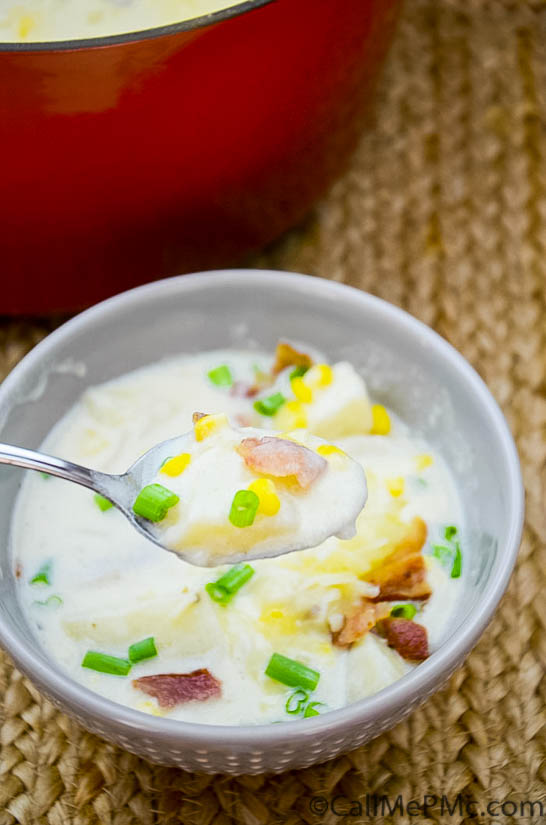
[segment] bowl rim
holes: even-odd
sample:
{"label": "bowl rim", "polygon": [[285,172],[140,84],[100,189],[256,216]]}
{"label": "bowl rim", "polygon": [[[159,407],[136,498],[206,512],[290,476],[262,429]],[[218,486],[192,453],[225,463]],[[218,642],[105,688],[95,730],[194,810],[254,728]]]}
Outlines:
{"label": "bowl rim", "polygon": [[95,305],[72,318],[47,336],[28,353],[7,376],[0,388],[0,403],[8,399],[31,369],[52,354],[57,346],[79,329],[92,325],[98,316],[103,319],[157,294],[166,296],[230,286],[251,286],[257,283],[277,291],[281,287],[304,294],[312,293],[329,302],[350,299],[392,323],[438,352],[471,388],[489,420],[491,436],[495,438],[506,469],[508,528],[500,543],[494,573],[488,581],[480,600],[463,620],[456,635],[451,637],[425,661],[386,688],[346,706],[315,717],[273,725],[267,724],[232,726],[181,721],[153,716],[119,704],[91,691],[48,662],[36,661],[19,630],[0,614],[0,642],[23,672],[71,712],[78,710],[104,723],[124,727],[126,731],[165,741],[221,746],[275,746],[295,737],[307,738],[352,725],[375,721],[404,706],[413,705],[424,699],[458,666],[486,628],[508,584],[519,549],[524,517],[524,494],[518,453],[508,425],[498,405],[481,377],[459,352],[435,331],[400,308],[364,291],[333,281],[296,273],[254,269],[228,269],[189,274],[152,282],[121,293]]}
{"label": "bowl rim", "polygon": [[135,31],[85,38],[72,38],[64,40],[38,41],[34,42],[0,41],[0,54],[7,53],[79,51],[96,48],[121,45],[168,36],[209,27],[228,19],[236,17],[269,4],[274,0],[243,0],[239,2],[233,0],[227,7],[213,12],[182,20],[178,22],[166,25],[153,27]]}

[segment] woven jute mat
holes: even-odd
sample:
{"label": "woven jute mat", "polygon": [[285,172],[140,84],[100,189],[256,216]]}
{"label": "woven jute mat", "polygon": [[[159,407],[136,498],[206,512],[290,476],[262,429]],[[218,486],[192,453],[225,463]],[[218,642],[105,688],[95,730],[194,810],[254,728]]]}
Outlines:
{"label": "woven jute mat", "polygon": [[[546,781],[543,677],[546,659],[546,227],[546,4],[503,0],[408,0],[380,88],[375,120],[363,139],[351,168],[303,226],[249,263],[312,273],[363,288],[404,307],[448,338],[481,373],[505,411],[518,441],[527,492],[527,523],[517,569],[496,617],[466,663],[445,688],[406,721],[363,748],[323,766],[273,777],[210,777],[156,767],[94,737],[54,709],[13,668],[7,657],[0,658],[0,690],[3,700],[0,746],[0,825],[18,823],[148,825],[244,823],[248,825],[359,822],[471,822],[470,813],[507,800],[503,811],[498,805],[474,822],[540,822],[539,812],[519,803],[542,801],[546,815]],[[421,802],[426,794],[478,803],[468,809],[389,814],[359,815],[357,801],[372,793]],[[46,323],[7,321],[0,328],[0,368],[5,374],[57,321]],[[325,797],[329,811],[311,800]]]}

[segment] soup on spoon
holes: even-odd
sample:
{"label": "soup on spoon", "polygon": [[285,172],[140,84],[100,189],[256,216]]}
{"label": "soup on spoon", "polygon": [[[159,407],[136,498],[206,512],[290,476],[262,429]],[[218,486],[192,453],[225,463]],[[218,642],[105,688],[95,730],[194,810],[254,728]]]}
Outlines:
{"label": "soup on spoon", "polygon": [[302,430],[287,434],[253,428],[233,428],[224,414],[207,415],[194,413],[194,431],[176,441],[177,454],[165,460],[152,481],[142,488],[132,507],[141,521],[148,522],[159,543],[194,564],[208,566],[274,556],[318,545],[332,535],[347,540],[355,535],[355,522],[366,502],[366,482],[364,468],[339,448]]}
{"label": "soup on spoon", "polygon": [[[153,446],[122,475],[108,474],[38,452],[0,443],[0,463],[41,471],[95,490],[98,505],[103,511],[115,505],[139,532],[164,549],[171,550],[192,564],[208,566],[275,556],[307,548],[332,536],[351,538],[356,533],[355,522],[366,501],[366,482],[363,468],[338,448],[306,433],[283,437],[275,433],[251,428],[237,429],[231,427],[226,414],[193,413],[194,431]],[[164,483],[165,476],[171,480],[168,488]]]}

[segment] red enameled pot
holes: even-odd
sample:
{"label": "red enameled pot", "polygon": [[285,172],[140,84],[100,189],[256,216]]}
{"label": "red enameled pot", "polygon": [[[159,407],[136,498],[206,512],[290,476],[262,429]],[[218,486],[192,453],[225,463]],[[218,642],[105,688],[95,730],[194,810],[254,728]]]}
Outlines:
{"label": "red enameled pot", "polygon": [[372,86],[391,35],[400,0],[251,0],[221,12],[161,29],[84,41],[31,44],[0,44],[0,148],[2,160],[0,211],[0,313],[42,313],[79,308],[144,281],[190,270],[228,265],[271,240],[299,220],[343,166],[355,144]]}

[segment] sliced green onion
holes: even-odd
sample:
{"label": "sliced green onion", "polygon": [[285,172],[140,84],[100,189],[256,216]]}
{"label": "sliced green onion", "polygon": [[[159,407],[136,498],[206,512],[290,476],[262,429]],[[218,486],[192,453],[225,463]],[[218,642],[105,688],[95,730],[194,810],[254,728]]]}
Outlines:
{"label": "sliced green onion", "polygon": [[230,387],[233,383],[232,373],[227,365],[222,365],[208,372],[208,377],[212,383],[218,386]]}
{"label": "sliced green onion", "polygon": [[445,527],[444,534],[446,540],[448,541],[452,541],[452,540],[457,534],[457,527],[452,525],[450,525]]}
{"label": "sliced green onion", "polygon": [[254,404],[254,409],[263,416],[273,416],[286,401],[286,399],[279,391],[265,398],[257,400]]}
{"label": "sliced green onion", "polygon": [[433,547],[433,551],[432,555],[439,560],[442,564],[447,566],[452,560],[454,555],[453,549],[449,547],[435,544]]}
{"label": "sliced green onion", "polygon": [[252,525],[259,507],[260,501],[256,493],[250,490],[239,490],[235,495],[233,499],[229,515],[230,522],[235,526],[241,528]]}
{"label": "sliced green onion", "polygon": [[128,658],[131,663],[135,663],[147,659],[153,658],[158,655],[158,652],[155,643],[154,637],[148,637],[131,645],[128,650]]}
{"label": "sliced green onion", "polygon": [[30,584],[40,584],[51,585],[50,577],[52,564],[49,560],[48,562],[46,562],[30,580]]}
{"label": "sliced green onion", "polygon": [[390,615],[394,617],[402,618],[411,620],[416,615],[417,611],[416,607],[410,603],[405,603],[407,604],[398,605],[392,608]]}
{"label": "sliced green onion", "polygon": [[293,692],[288,699],[285,705],[286,713],[294,715],[299,714],[304,710],[309,698],[308,692],[301,688],[299,688]]}
{"label": "sliced green onion", "polygon": [[167,488],[160,484],[155,483],[145,486],[139,493],[133,505],[133,510],[135,514],[151,521],[156,522],[163,520],[167,516],[167,511],[179,501],[179,496]]}
{"label": "sliced green onion", "polygon": [[309,366],[299,365],[292,370],[289,375],[289,379],[290,381],[295,378],[304,376],[309,369]]}
{"label": "sliced green onion", "polygon": [[51,595],[46,600],[40,601],[36,600],[32,603],[37,606],[54,607],[58,607],[63,604],[63,600],[60,596],[56,595]]}
{"label": "sliced green onion", "polygon": [[315,690],[320,678],[320,673],[295,660],[289,658],[277,653],[273,653],[265,670],[266,675],[275,680],[292,687],[300,687],[311,691]]}
{"label": "sliced green onion", "polygon": [[233,567],[216,581],[206,584],[205,588],[211,598],[218,603],[224,605],[228,604],[245,583],[254,575],[255,570],[251,565],[241,563]]}
{"label": "sliced green onion", "polygon": [[305,709],[303,716],[304,718],[308,718],[313,716],[320,715],[320,712],[315,709],[319,706],[323,706],[324,703],[315,701],[309,703]]}
{"label": "sliced green onion", "polygon": [[120,658],[99,652],[93,651],[88,651],[85,655],[80,666],[97,671],[114,675],[125,676],[130,672],[132,664],[129,660]]}
{"label": "sliced green onion", "polygon": [[462,568],[462,555],[460,547],[457,542],[456,548],[455,555],[451,571],[451,578],[458,578],[461,576]]}
{"label": "sliced green onion", "polygon": [[444,566],[451,566],[451,570],[450,574],[451,578],[460,578],[462,570],[462,554],[459,542],[455,538],[458,533],[457,527],[453,525],[447,525],[444,530],[444,534],[446,541],[450,542],[451,546],[449,547],[442,545],[433,545],[433,556],[437,558]]}
{"label": "sliced green onion", "polygon": [[94,500],[97,505],[102,512],[106,511],[110,509],[114,506],[110,500],[103,496],[99,494],[94,494]]}

